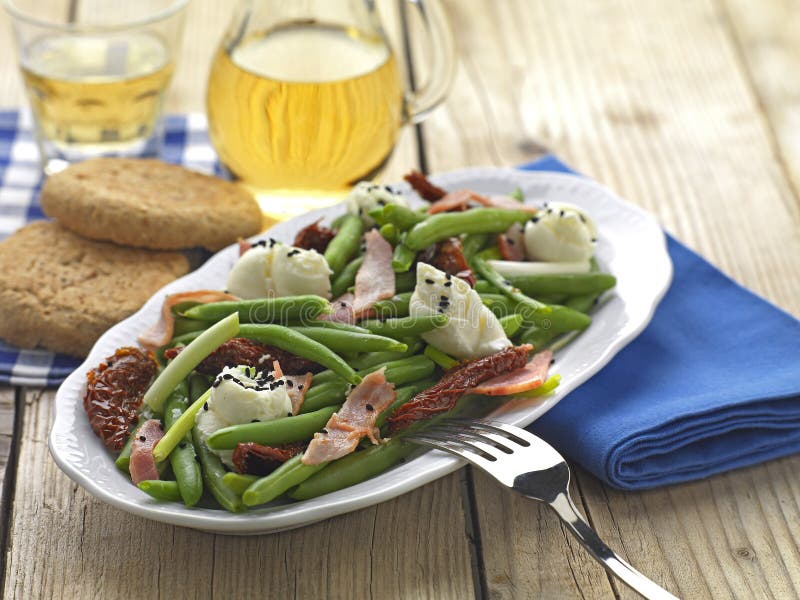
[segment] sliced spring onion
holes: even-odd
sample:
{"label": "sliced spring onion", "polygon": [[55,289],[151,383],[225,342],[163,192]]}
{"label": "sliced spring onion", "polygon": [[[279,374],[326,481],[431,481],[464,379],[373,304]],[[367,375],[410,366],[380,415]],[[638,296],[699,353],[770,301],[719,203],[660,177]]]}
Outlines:
{"label": "sliced spring onion", "polygon": [[233,313],[210,327],[192,341],[164,368],[144,395],[144,402],[156,412],[161,412],[168,396],[180,382],[186,378],[199,363],[225,342],[238,334],[239,330],[239,313]]}
{"label": "sliced spring onion", "polygon": [[178,444],[183,441],[186,434],[191,431],[195,424],[196,415],[210,398],[211,392],[211,388],[205,392],[184,411],[182,415],[177,419],[153,449],[153,456],[156,462],[159,463],[167,459],[169,455]]}

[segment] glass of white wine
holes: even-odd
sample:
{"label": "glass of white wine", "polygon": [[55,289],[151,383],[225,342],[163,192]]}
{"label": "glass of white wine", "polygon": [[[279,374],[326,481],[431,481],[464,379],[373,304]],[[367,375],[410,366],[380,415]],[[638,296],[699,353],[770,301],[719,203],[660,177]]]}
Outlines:
{"label": "glass of white wine", "polygon": [[160,138],[159,122],[164,97],[174,69],[176,51],[182,36],[185,8],[189,0],[62,0],[3,0],[7,12],[11,14],[23,79],[33,115],[37,142],[44,172],[50,174],[62,169],[70,163],[98,156],[139,156],[156,154]]}
{"label": "glass of white wine", "polygon": [[255,193],[267,218],[280,220],[339,200],[343,191],[359,180],[372,177],[389,159],[402,125],[418,122],[445,98],[453,76],[454,52],[451,32],[439,0],[406,0],[408,20],[415,16],[423,35],[413,40],[428,49],[423,66],[427,76],[414,91],[405,86],[394,50],[385,32],[387,18],[395,25],[401,22],[398,15],[379,11],[374,0],[241,0],[211,65],[206,97],[210,136],[221,162],[234,177]]}

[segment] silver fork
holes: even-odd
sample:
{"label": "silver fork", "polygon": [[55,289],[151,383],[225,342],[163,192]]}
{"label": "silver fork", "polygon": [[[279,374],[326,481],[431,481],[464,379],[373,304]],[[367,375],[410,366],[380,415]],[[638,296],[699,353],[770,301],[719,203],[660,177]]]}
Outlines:
{"label": "silver fork", "polygon": [[662,600],[677,598],[646,577],[621,558],[605,544],[578,512],[569,494],[570,470],[564,458],[550,445],[538,437],[520,428],[494,421],[484,420],[448,419],[427,429],[404,436],[409,441],[455,454],[487,472],[504,485],[529,498],[548,504],[557,514],[568,528],[598,562],[645,598]]}

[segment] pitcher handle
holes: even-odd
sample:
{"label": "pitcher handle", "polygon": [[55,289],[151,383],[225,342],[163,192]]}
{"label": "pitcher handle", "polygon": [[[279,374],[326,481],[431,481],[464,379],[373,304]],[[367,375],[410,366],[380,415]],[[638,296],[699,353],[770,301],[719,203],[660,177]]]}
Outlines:
{"label": "pitcher handle", "polygon": [[452,34],[448,21],[440,2],[436,0],[404,0],[407,4],[413,6],[418,12],[423,23],[431,50],[432,60],[427,79],[414,91],[406,92],[406,122],[413,124],[421,122],[437,106],[444,100],[451,86],[455,70],[455,52]]}

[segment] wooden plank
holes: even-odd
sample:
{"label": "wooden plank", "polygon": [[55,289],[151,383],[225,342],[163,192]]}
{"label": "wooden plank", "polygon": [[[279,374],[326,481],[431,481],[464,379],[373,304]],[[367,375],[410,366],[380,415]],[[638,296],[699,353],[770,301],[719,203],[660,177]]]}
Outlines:
{"label": "wooden plank", "polygon": [[800,82],[794,74],[800,72],[800,48],[797,43],[800,33],[800,8],[797,3],[785,0],[761,0],[755,10],[752,3],[742,0],[720,0],[720,12],[733,33],[739,57],[753,84],[753,91],[767,118],[776,152],[793,184],[795,190],[800,190],[800,137],[796,134],[800,126],[800,104],[796,101],[800,94]]}
{"label": "wooden plank", "polygon": [[[546,146],[577,168],[608,184],[624,197],[656,213],[668,229],[739,280],[791,312],[800,315],[800,245],[797,201],[783,173],[767,128],[726,27],[714,3],[544,1],[533,3],[521,1],[498,3],[447,3],[458,41],[461,66],[448,102],[423,125],[428,161],[432,172],[469,165],[514,165],[528,160]],[[798,594],[798,495],[796,482],[784,474],[800,466],[797,456],[695,484],[641,493],[622,493],[607,488],[583,471],[576,472],[584,508],[603,537],[639,568],[684,597],[791,597]],[[487,479],[476,476],[475,495],[488,594],[513,598],[534,595],[606,597],[611,589],[597,580],[602,574],[571,541],[560,539],[551,515],[519,498],[502,498]],[[614,582],[614,591],[625,597],[634,596]]]}
{"label": "wooden plank", "polygon": [[[0,388],[0,548],[2,548],[6,538],[6,525],[9,512],[9,504],[13,491],[11,486],[13,477],[9,477],[14,467],[12,452],[14,444],[15,388],[4,386]],[[3,563],[3,556],[0,556],[0,567]]]}
{"label": "wooden plank", "polygon": [[264,536],[240,537],[208,534],[162,524],[129,515],[92,498],[60,472],[49,456],[46,442],[52,412],[53,392],[30,394],[26,407],[19,462],[27,467],[18,472],[5,584],[5,598],[66,597],[130,598],[132,593],[144,597],[204,598],[325,597],[370,598],[376,596],[395,597],[464,598],[474,596],[461,499],[463,471],[386,503],[297,530]]}

